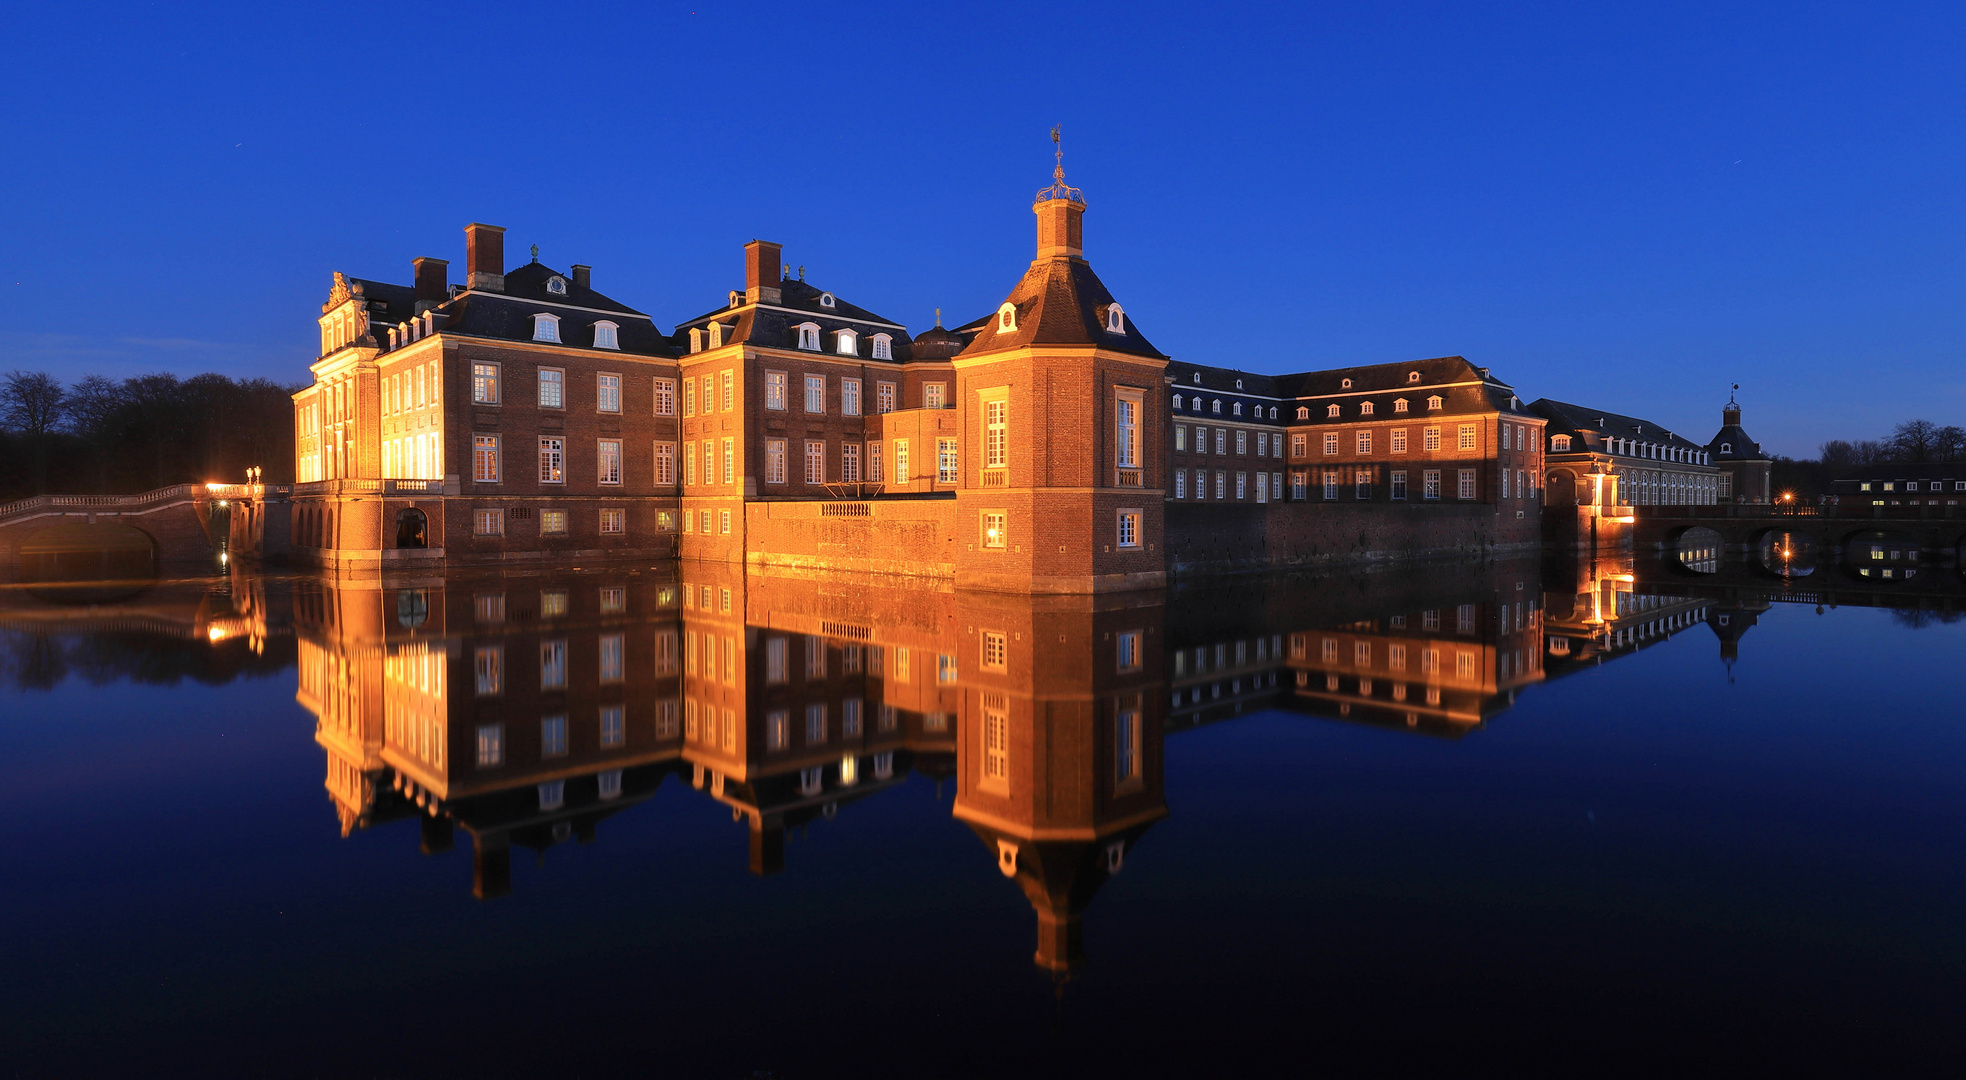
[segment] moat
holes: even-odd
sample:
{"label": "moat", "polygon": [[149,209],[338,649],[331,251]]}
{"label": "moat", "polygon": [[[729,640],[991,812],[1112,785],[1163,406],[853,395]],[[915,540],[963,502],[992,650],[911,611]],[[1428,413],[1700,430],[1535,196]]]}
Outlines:
{"label": "moat", "polygon": [[1884,578],[1838,565],[1786,577],[1688,546],[1679,561],[1568,556],[1179,581],[1167,590],[1041,598],[956,590],[934,579],[777,573],[675,561],[349,578],[243,570],[154,581],[0,586],[0,804],[10,825],[0,905],[8,924],[0,1045],[27,1071],[315,1075],[949,1076],[1756,1072],[1784,1064],[1852,1076],[1935,1071],[1963,1050],[1956,1010],[1966,985],[1966,730],[1956,682],[1966,631],[1966,578],[1946,564]]}

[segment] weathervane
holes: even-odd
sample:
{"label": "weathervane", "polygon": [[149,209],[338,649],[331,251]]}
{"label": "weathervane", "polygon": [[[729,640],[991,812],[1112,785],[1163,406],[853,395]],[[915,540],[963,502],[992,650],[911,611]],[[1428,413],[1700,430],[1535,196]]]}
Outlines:
{"label": "weathervane", "polygon": [[531,245],[531,259],[533,263],[538,263],[539,248],[537,244]]}
{"label": "weathervane", "polygon": [[1040,202],[1062,199],[1073,202],[1083,203],[1082,191],[1065,183],[1062,161],[1062,125],[1054,125],[1050,134],[1055,147],[1055,155],[1054,184],[1039,192],[1035,201]]}

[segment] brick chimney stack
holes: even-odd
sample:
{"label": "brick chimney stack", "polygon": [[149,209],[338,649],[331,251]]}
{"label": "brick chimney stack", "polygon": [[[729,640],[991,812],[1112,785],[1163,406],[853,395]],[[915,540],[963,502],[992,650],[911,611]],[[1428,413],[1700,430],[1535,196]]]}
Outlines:
{"label": "brick chimney stack", "polygon": [[415,300],[418,314],[430,307],[443,303],[448,298],[447,260],[425,257],[413,258]]}
{"label": "brick chimney stack", "polygon": [[502,292],[504,283],[503,262],[503,238],[505,228],[476,223],[465,226],[467,241],[467,288],[496,292]]}
{"label": "brick chimney stack", "polygon": [[571,266],[572,281],[575,286],[582,289],[590,289],[591,273],[591,266],[575,264]]}
{"label": "brick chimney stack", "polygon": [[782,301],[781,278],[781,245],[773,242],[754,240],[745,245],[746,261],[746,287],[745,294],[747,302],[776,304]]}

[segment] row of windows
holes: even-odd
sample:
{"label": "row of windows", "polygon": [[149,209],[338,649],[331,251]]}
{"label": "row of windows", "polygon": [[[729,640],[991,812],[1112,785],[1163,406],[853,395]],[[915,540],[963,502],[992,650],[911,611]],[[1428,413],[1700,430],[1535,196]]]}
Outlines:
{"label": "row of windows", "polygon": [[[818,324],[808,322],[795,327],[798,349],[823,352],[821,342],[822,332]],[[858,356],[859,333],[850,328],[833,331],[835,354],[846,356]],[[872,360],[892,360],[892,337],[885,333],[876,333],[870,337],[871,346],[870,353]]]}
{"label": "row of windows", "polygon": [[[504,508],[480,508],[473,511],[473,536],[491,538],[506,536],[507,514]],[[598,510],[597,531],[605,535],[625,535],[626,510],[619,508],[602,508]],[[540,530],[543,535],[564,535],[568,534],[569,510],[548,509],[539,511]],[[675,527],[671,511],[657,514],[657,529],[670,532]]]}
{"label": "row of windows", "polygon": [[[1897,485],[1902,484],[1902,490],[1908,492],[1916,492],[1920,490],[1920,481],[1888,481],[1884,482],[1861,482],[1858,487],[1862,491],[1872,491],[1875,483],[1876,490],[1887,491],[1899,490]],[[1929,491],[1940,492],[1946,490],[1945,481],[1933,480],[1926,483]],[[1953,481],[1953,491],[1966,491],[1966,481]]]}
{"label": "row of windows", "polygon": [[[1205,404],[1200,394],[1188,399],[1178,393],[1172,396],[1172,409],[1182,410],[1188,406],[1183,402],[1190,402],[1194,410],[1201,411]],[[1219,416],[1223,413],[1223,400],[1214,398],[1208,405],[1208,411]],[[1231,402],[1229,415],[1240,417],[1245,415],[1245,405],[1240,402]],[[1251,418],[1262,419],[1265,415],[1264,407],[1259,405],[1249,406],[1248,414]],[[1277,407],[1272,406],[1267,409],[1267,418],[1273,420],[1278,419],[1279,411]]]}
{"label": "row of windows", "polygon": [[[1255,502],[1268,503],[1272,497],[1281,498],[1283,490],[1283,473],[1256,472],[1254,476]],[[1209,470],[1196,468],[1193,472],[1192,498],[1200,500],[1209,498]],[[1213,498],[1219,501],[1230,498],[1230,472],[1218,470],[1213,473]],[[1174,487],[1173,498],[1188,499],[1190,490],[1188,470],[1178,469],[1173,472]],[[1249,473],[1237,472],[1233,474],[1233,498],[1237,500],[1248,499],[1250,490]]]}
{"label": "row of windows", "polygon": [[[477,646],[474,651],[475,693],[479,696],[495,696],[504,693],[506,678],[505,648],[503,644]],[[566,690],[568,686],[568,650],[566,639],[550,639],[539,642],[539,689],[544,690]],[[598,681],[603,684],[618,684],[625,681],[625,661],[624,634],[603,634],[598,637]],[[615,732],[619,731],[617,714]]]}
{"label": "row of windows", "polygon": [[[1244,429],[1233,429],[1215,428],[1213,432],[1214,454],[1228,454],[1228,445],[1233,431],[1234,454],[1247,456],[1251,431]],[[1284,434],[1258,431],[1254,433],[1255,456],[1283,458],[1284,454]],[[1198,426],[1194,430],[1193,453],[1209,454],[1210,428]],[[1174,450],[1179,451],[1189,450],[1187,425],[1174,425]],[[1299,435],[1295,437],[1300,443],[1305,436]]]}
{"label": "row of windows", "polygon": [[[474,594],[474,619],[481,623],[503,623],[507,617],[507,593]],[[566,617],[570,607],[570,592],[564,589],[546,589],[539,592],[539,618],[546,619]],[[599,613],[603,615],[625,614],[628,609],[626,588],[619,586],[605,586],[598,589]],[[674,589],[666,588],[659,591],[657,606],[674,606]],[[542,532],[549,526],[544,516],[552,512],[564,515],[566,511],[541,511]],[[674,674],[658,664],[655,675]],[[564,530],[565,519],[563,515],[556,524]]]}
{"label": "row of windows", "polygon": [[[1011,534],[1008,511],[1000,509],[980,511],[979,516],[979,542],[983,550],[1004,550],[1010,546]],[[1124,508],[1115,512],[1114,546],[1121,550],[1141,550],[1143,542],[1143,511],[1138,508]]]}
{"label": "row of windows", "polygon": [[[1372,500],[1376,478],[1374,469],[1352,469],[1352,484],[1355,500]],[[1421,476],[1420,498],[1425,501],[1441,500],[1443,470],[1423,470]],[[1327,501],[1338,500],[1345,478],[1345,470],[1325,469],[1321,476],[1322,498]],[[1477,471],[1472,469],[1457,470],[1456,498],[1470,502],[1477,497]],[[1404,470],[1391,470],[1388,475],[1388,497],[1396,502],[1409,499],[1408,471]],[[1308,498],[1307,486],[1311,475],[1303,470],[1292,473],[1292,497],[1299,500]]]}
{"label": "row of windows", "polygon": [[380,385],[382,398],[381,407],[384,417],[438,406],[441,400],[439,361],[432,362],[406,367],[398,366],[396,370],[382,378]]}
{"label": "row of windows", "polygon": [[[1461,424],[1458,429],[1456,447],[1458,451],[1473,451],[1479,449],[1478,426],[1474,424]],[[1355,454],[1366,455],[1373,454],[1377,438],[1372,430],[1355,431],[1352,442]],[[1388,430],[1388,452],[1398,454],[1408,452],[1409,430],[1404,428],[1394,428]],[[1442,427],[1429,426],[1422,429],[1422,451],[1435,452],[1442,448]],[[1322,436],[1322,452],[1326,455],[1336,455],[1341,452],[1342,432],[1324,432]],[[1307,456],[1308,435],[1300,433],[1292,435],[1291,452],[1293,457]]]}
{"label": "row of windows", "polygon": [[[534,323],[532,340],[536,342],[564,343],[560,332],[560,317],[552,314],[541,313],[531,316]],[[618,350],[618,323],[602,320],[593,324],[594,339],[593,346],[597,348]]]}
{"label": "row of windows", "polygon": [[[801,375],[804,413],[818,415],[827,413],[828,379],[825,375]],[[786,372],[766,371],[764,408],[773,411],[787,411],[789,407],[789,376]],[[841,378],[838,383],[841,415],[858,416],[864,414],[863,383],[858,378]],[[897,384],[890,382],[876,382],[874,406],[876,414],[892,413],[898,406]],[[922,384],[923,407],[937,409],[946,407],[947,383]],[[724,408],[731,408],[726,392]],[[684,415],[691,415],[687,399]]]}
{"label": "row of windows", "polygon": [[[502,363],[475,361],[472,365],[472,400],[475,405],[502,405]],[[567,407],[567,371],[562,368],[542,366],[536,370],[536,403],[540,408],[563,409]],[[595,408],[598,413],[619,414],[623,408],[623,377],[618,373],[603,372],[596,375]],[[655,415],[675,415],[675,380],[666,378],[655,378]],[[422,379],[418,377],[419,394]]]}
{"label": "row of windows", "polygon": [[[871,442],[862,447],[860,443],[842,442],[839,449],[839,483],[905,483],[932,475],[929,471],[915,472],[911,439],[893,439],[891,479],[883,442]],[[809,485],[827,484],[829,449],[827,440],[804,440],[802,448],[803,482]],[[936,439],[932,476],[941,484],[958,483],[958,442],[952,438]],[[788,439],[766,439],[763,483],[784,484],[788,482]],[[732,481],[729,454],[730,440],[725,438],[724,483]],[[694,484],[694,459],[685,465]]]}

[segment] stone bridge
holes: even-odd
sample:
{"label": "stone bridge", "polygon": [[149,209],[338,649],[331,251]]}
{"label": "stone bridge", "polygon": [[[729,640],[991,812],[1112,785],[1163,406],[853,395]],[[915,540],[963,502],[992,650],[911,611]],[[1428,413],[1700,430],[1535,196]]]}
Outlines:
{"label": "stone bridge", "polygon": [[145,576],[168,564],[209,564],[224,542],[215,532],[210,507],[225,496],[213,485],[180,484],[132,496],[86,496],[44,495],[0,505],[0,565],[31,576]]}
{"label": "stone bridge", "polygon": [[1949,505],[1876,507],[1868,506],[1801,507],[1788,511],[1772,505],[1719,505],[1711,506],[1635,506],[1632,539],[1634,553],[1674,551],[1694,528],[1707,529],[1719,535],[1720,554],[1759,556],[1763,546],[1786,534],[1797,555],[1825,568],[1838,561],[1852,566],[1871,563],[1914,563],[1929,567],[1961,565],[1962,545],[1966,545],[1966,507]]}

